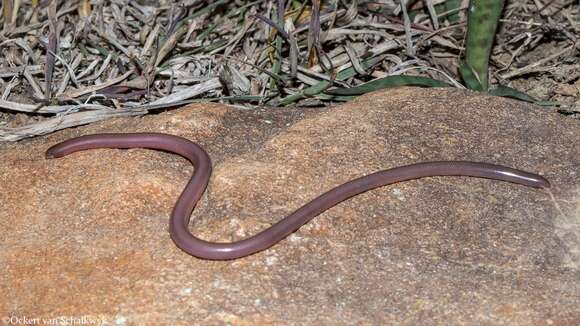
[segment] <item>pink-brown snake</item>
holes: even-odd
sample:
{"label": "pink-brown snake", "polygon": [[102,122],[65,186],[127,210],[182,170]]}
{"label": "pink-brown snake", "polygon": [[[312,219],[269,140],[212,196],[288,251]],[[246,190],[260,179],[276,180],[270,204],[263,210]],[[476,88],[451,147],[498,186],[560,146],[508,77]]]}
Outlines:
{"label": "pink-brown snake", "polygon": [[237,259],[267,249],[283,239],[319,214],[349,198],[375,188],[403,181],[432,176],[467,176],[500,180],[537,188],[548,188],[551,184],[542,176],[498,165],[477,162],[445,161],[419,163],[381,171],[352,180],[334,188],[311,201],[267,229],[249,238],[231,243],[214,243],[201,240],[190,233],[188,227],[192,211],[205,190],[210,178],[212,166],[209,156],[200,146],[186,139],[171,135],[155,133],[128,133],[126,134],[100,134],[83,136],[67,140],[49,148],[46,153],[46,158],[57,158],[82,150],[101,148],[145,148],[161,150],[177,154],[189,160],[194,166],[194,173],[176,202],[170,220],[170,235],[177,246],[189,254],[201,258],[216,260]]}

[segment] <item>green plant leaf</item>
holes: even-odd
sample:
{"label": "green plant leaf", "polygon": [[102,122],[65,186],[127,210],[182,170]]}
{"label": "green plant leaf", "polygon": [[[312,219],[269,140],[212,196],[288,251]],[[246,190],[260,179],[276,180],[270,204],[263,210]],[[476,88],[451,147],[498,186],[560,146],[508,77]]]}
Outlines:
{"label": "green plant leaf", "polygon": [[346,96],[353,95],[359,95],[378,90],[388,88],[402,86],[436,87],[450,87],[450,85],[441,81],[425,77],[417,76],[397,75],[395,76],[389,76],[381,78],[350,88],[341,88],[325,91],[325,94]]}
{"label": "green plant leaf", "polygon": [[464,82],[468,89],[478,91],[483,91],[483,87],[473,69],[464,61],[461,61],[459,67],[459,71]]}
{"label": "green plant leaf", "polygon": [[[278,104],[282,106],[288,105],[300,99],[305,97],[309,97],[317,95],[321,93],[331,86],[331,81],[323,80],[316,84],[306,88],[300,92],[288,96],[282,99]],[[336,74],[336,80],[341,81],[354,77],[357,74],[354,68],[352,66],[341,71]],[[368,69],[383,61],[386,56],[382,55],[373,57],[369,58],[361,62],[364,69]]]}
{"label": "green plant leaf", "polygon": [[355,96],[349,96],[331,95],[322,93],[315,96],[316,99],[331,101],[340,102],[348,102],[355,99],[357,97]]}
{"label": "green plant leaf", "polygon": [[519,100],[535,104],[535,105],[547,107],[561,107],[562,103],[554,101],[544,101],[538,100],[531,96],[523,92],[510,87],[500,85],[495,88],[487,92],[492,95],[497,96],[516,99]]}
{"label": "green plant leaf", "polygon": [[490,55],[496,31],[504,6],[505,0],[470,0],[469,9],[465,61],[476,75],[483,91],[487,91],[489,86],[488,81],[489,65]]}
{"label": "green plant leaf", "polygon": [[537,103],[539,101],[538,100],[525,93],[510,87],[500,85],[495,88],[489,91],[489,93],[496,96],[505,97],[516,99],[527,102],[533,103]]}
{"label": "green plant leaf", "polygon": [[444,4],[446,12],[447,11],[452,11],[454,12],[448,15],[448,19],[450,23],[455,24],[459,22],[460,21],[459,10],[461,6],[462,0],[446,0]]}

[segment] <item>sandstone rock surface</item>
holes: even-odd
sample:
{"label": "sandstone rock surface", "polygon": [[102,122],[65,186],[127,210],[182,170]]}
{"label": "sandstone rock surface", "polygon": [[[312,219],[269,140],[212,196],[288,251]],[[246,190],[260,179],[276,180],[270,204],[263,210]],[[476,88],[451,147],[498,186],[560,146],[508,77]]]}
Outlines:
{"label": "sandstone rock surface", "polygon": [[[144,324],[382,324],[397,323],[416,324],[453,322],[489,324],[573,324],[580,319],[580,122],[519,102],[450,89],[401,88],[372,94],[344,105],[326,109],[276,108],[245,110],[216,104],[200,104],[141,118],[116,119],[13,144],[0,144],[0,317],[7,324],[21,318],[85,318],[119,325]],[[319,194],[354,177],[405,164],[434,160],[467,160],[492,162],[543,174],[554,184],[549,191],[489,180],[457,177],[434,177],[392,185],[357,196],[325,212],[273,248],[241,260],[221,262],[198,260],[177,249],[167,232],[170,210],[193,170],[186,160],[171,154],[149,150],[92,150],[53,160],[44,159],[44,151],[53,144],[75,136],[104,132],[162,132],[182,136],[200,143],[211,155],[215,170],[206,194],[194,212],[191,228],[197,236],[214,241],[236,241],[264,229]]]}

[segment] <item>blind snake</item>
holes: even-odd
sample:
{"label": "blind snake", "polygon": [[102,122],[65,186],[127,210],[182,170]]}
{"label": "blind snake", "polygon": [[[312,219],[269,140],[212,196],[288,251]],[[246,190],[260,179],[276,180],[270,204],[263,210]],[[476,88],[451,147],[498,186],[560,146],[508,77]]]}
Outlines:
{"label": "blind snake", "polygon": [[487,163],[460,161],[442,161],[418,163],[385,170],[354,179],[332,189],[311,201],[267,229],[251,237],[233,243],[213,243],[197,238],[189,232],[188,227],[192,211],[208,185],[212,169],[210,158],[203,148],[187,139],[172,135],[156,133],[128,133],[126,134],[99,134],[83,136],[67,140],[49,148],[46,153],[46,158],[59,158],[78,151],[100,148],[146,148],[166,151],[177,154],[189,160],[194,166],[193,175],[179,197],[173,209],[170,220],[170,236],[177,246],[188,254],[201,258],[215,260],[224,260],[240,258],[267,249],[283,239],[319,214],[349,198],[375,188],[403,181],[432,176],[468,176],[505,181],[536,188],[550,188],[548,180],[538,175],[503,166]]}

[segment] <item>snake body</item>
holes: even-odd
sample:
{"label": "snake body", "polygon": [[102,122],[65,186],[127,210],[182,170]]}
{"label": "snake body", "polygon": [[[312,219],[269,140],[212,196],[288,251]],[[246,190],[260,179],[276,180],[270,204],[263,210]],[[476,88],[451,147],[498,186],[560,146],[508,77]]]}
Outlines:
{"label": "snake body", "polygon": [[67,140],[49,148],[46,153],[46,158],[59,158],[78,151],[101,148],[144,148],[161,150],[177,154],[189,160],[194,166],[194,172],[178,199],[173,209],[170,220],[170,236],[178,247],[187,253],[196,257],[213,260],[224,260],[240,258],[267,249],[283,239],[319,214],[349,198],[375,188],[403,181],[432,176],[467,176],[500,180],[537,188],[546,188],[550,186],[549,182],[541,176],[523,171],[489,163],[454,161],[425,162],[384,170],[349,181],[330,190],[309,202],[267,229],[251,237],[233,243],[217,243],[205,241],[194,236],[188,229],[191,214],[196,204],[204,193],[210,179],[212,167],[210,157],[202,147],[184,138],[167,134],[153,133],[129,133],[125,134],[100,134],[83,136]]}

